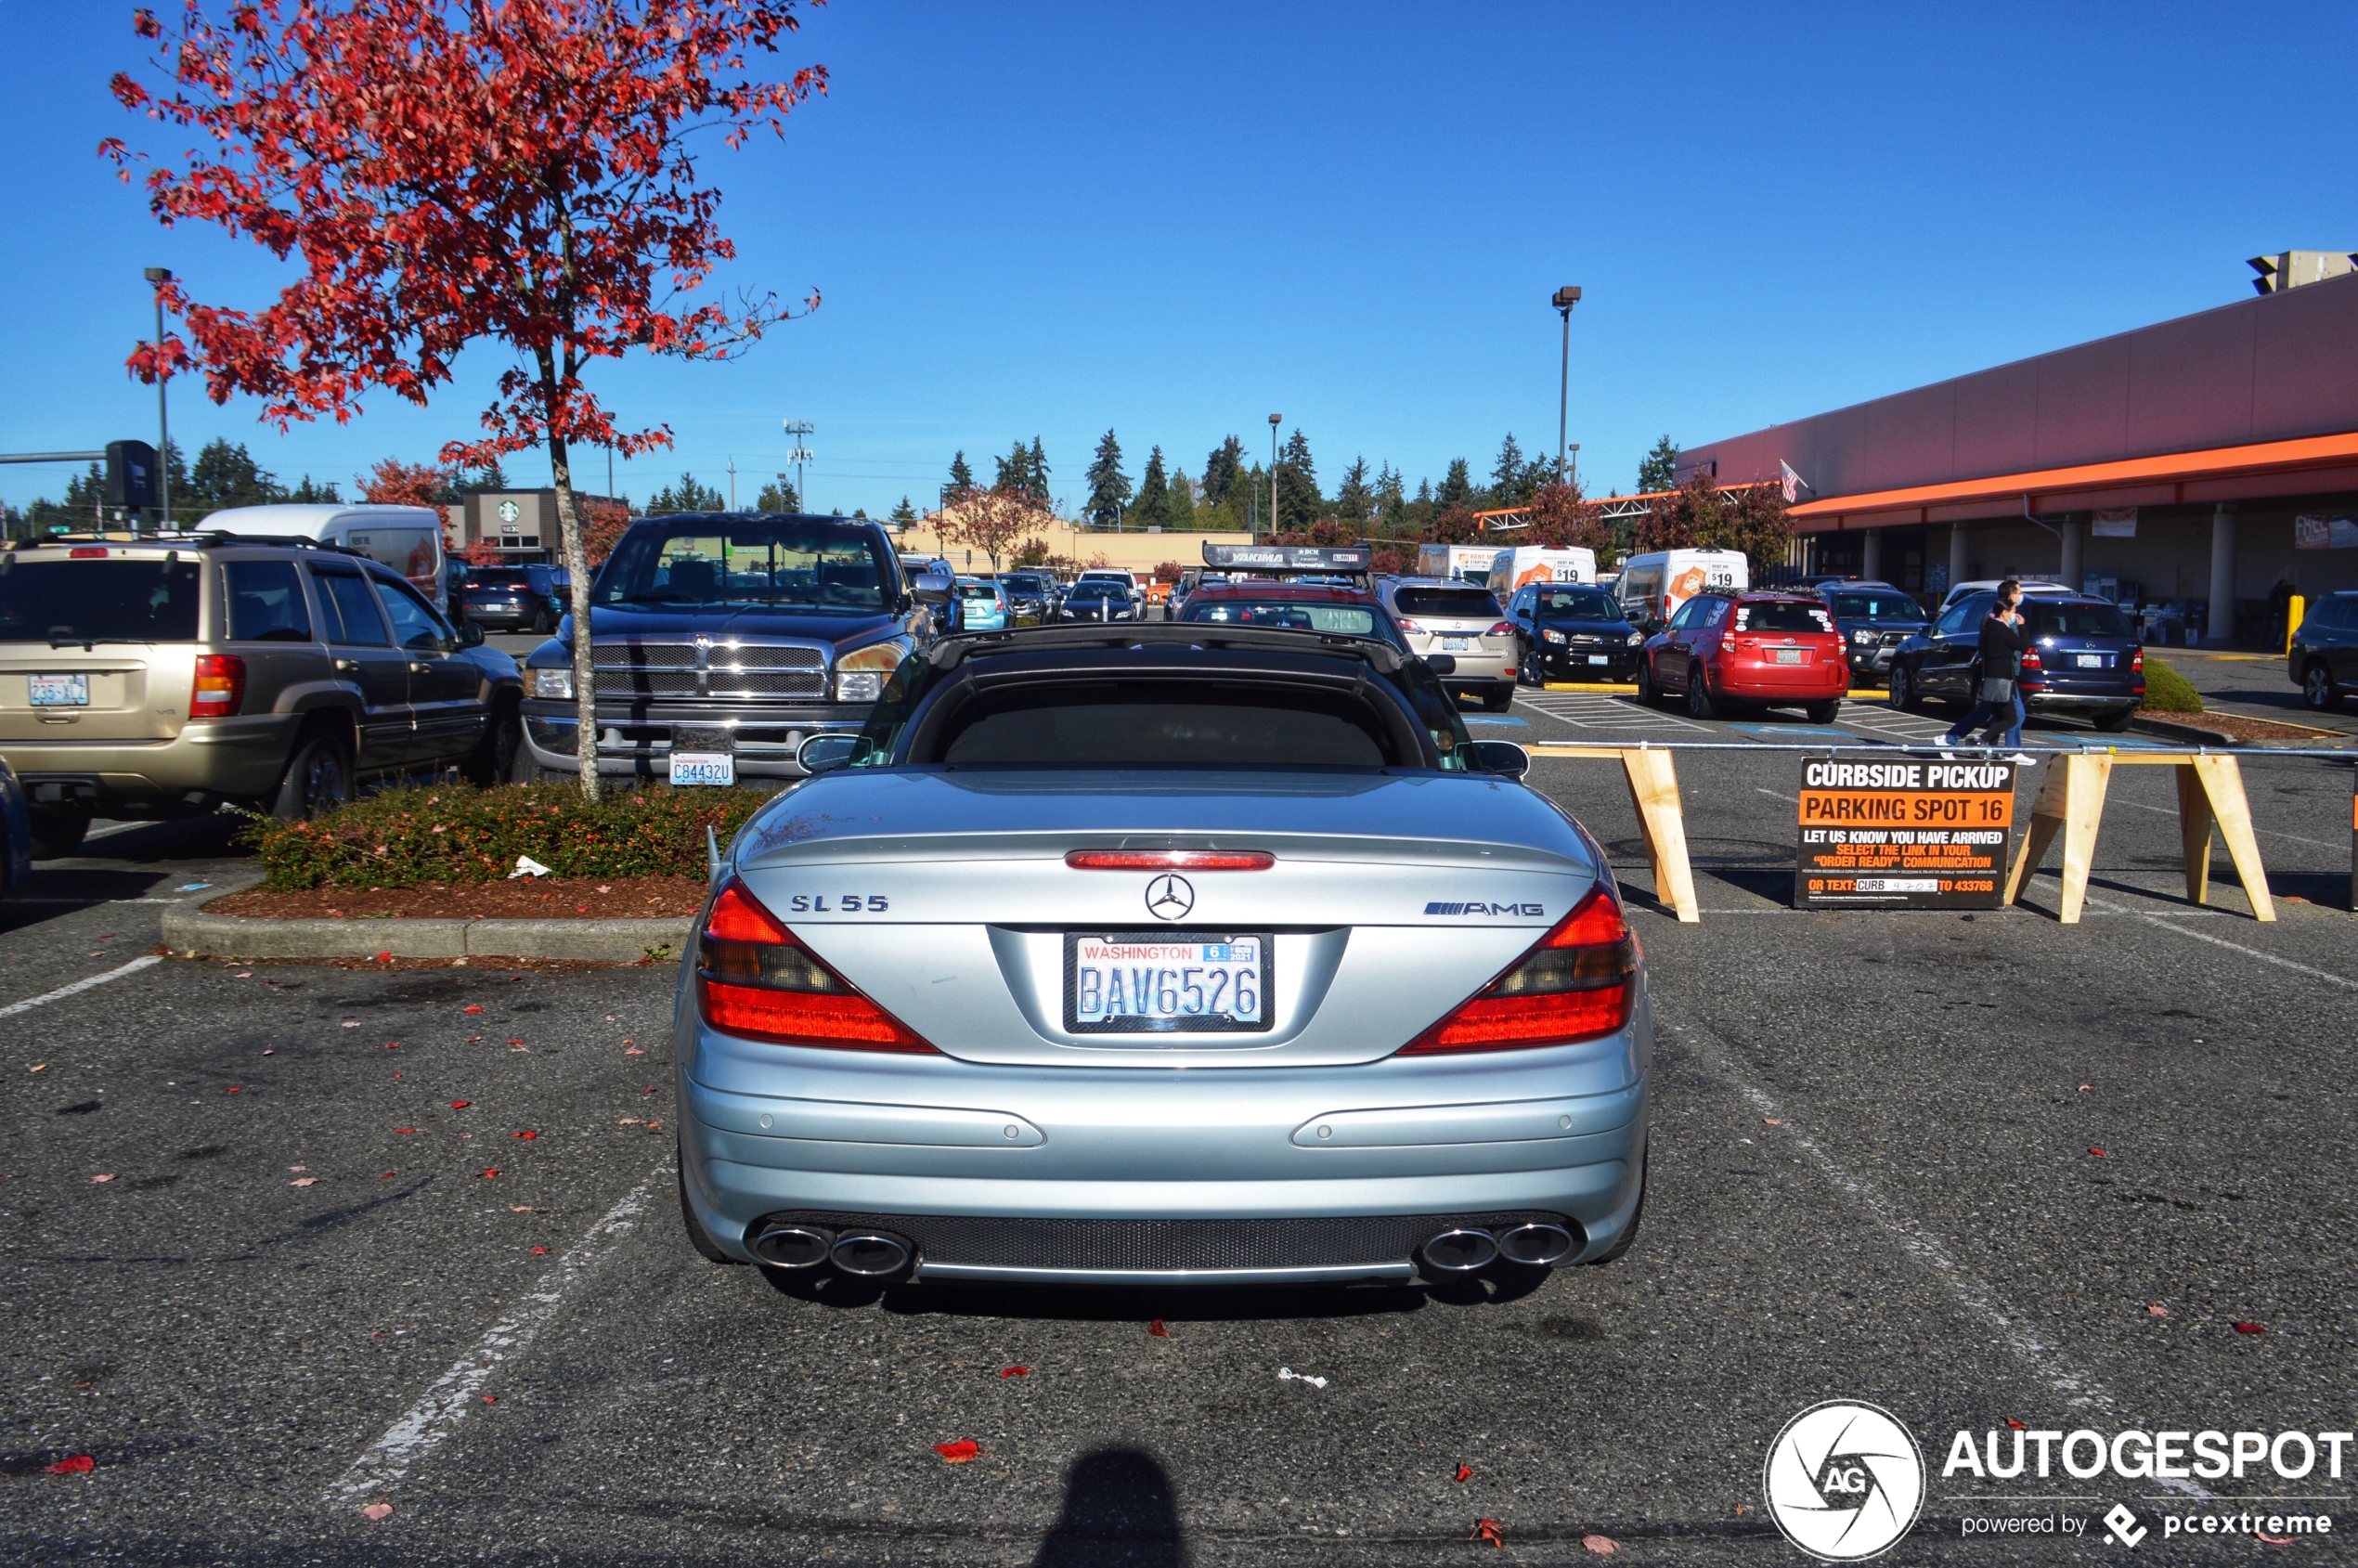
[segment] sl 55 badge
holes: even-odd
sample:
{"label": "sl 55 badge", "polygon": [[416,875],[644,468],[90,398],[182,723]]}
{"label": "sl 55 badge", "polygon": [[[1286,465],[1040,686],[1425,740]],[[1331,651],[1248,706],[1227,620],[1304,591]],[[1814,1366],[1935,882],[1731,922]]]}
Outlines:
{"label": "sl 55 badge", "polygon": [[836,901],[831,905],[827,895],[794,895],[789,905],[789,913],[886,913],[888,908],[887,898],[882,895],[836,895]]}

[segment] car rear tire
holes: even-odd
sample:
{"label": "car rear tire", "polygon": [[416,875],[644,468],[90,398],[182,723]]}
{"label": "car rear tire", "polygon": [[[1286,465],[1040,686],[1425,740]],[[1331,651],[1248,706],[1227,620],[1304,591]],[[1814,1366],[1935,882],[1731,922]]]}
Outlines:
{"label": "car rear tire", "polygon": [[2106,732],[2118,732],[2126,729],[2138,711],[2135,706],[2106,711],[2091,720],[2096,730]]}
{"label": "car rear tire", "polygon": [[1701,668],[1691,663],[1687,679],[1686,707],[1689,718],[1707,721],[1715,718],[1715,705],[1707,688],[1705,678]]}
{"label": "car rear tire", "polygon": [[1888,706],[1896,711],[1919,712],[1922,708],[1922,699],[1906,667],[1895,663],[1887,678]]}
{"label": "car rear tire", "polygon": [[34,810],[29,813],[32,857],[36,859],[54,859],[71,856],[78,852],[93,821],[89,814],[76,811],[48,811]]}
{"label": "car rear tire", "polygon": [[1502,712],[1509,709],[1516,694],[1513,683],[1508,682],[1487,689],[1482,693],[1482,704],[1484,710],[1491,712]]}
{"label": "car rear tire", "polygon": [[1650,707],[1659,706],[1661,703],[1660,693],[1654,682],[1651,660],[1641,656],[1635,672],[1635,683],[1637,687],[1637,700],[1640,705]]}
{"label": "car rear tire", "polygon": [[2312,711],[2326,712],[2339,710],[2343,705],[2343,694],[2334,682],[2329,669],[2323,662],[2313,662],[2304,670],[2302,678],[2302,693],[2305,704]]}
{"label": "car rear tire", "polygon": [[352,762],[340,738],[325,731],[313,731],[300,739],[269,810],[272,816],[283,821],[304,821],[350,802],[354,796]]}
{"label": "car rear tire", "polygon": [[1805,705],[1805,714],[1810,723],[1821,725],[1833,723],[1839,714],[1842,704],[1840,699]]}
{"label": "car rear tire", "polygon": [[503,703],[494,709],[485,734],[462,769],[463,775],[479,788],[525,781],[519,771],[519,759],[527,764],[530,757],[525,745],[518,709],[513,703]]}

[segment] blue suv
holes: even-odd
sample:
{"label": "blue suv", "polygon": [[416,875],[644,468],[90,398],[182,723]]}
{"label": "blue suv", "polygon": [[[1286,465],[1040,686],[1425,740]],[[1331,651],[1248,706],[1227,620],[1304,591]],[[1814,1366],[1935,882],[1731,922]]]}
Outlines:
{"label": "blue suv", "polygon": [[[2041,594],[2024,599],[2020,605],[2033,646],[2025,655],[2017,687],[2030,713],[2067,713],[2086,718],[2100,731],[2124,730],[2144,699],[2143,646],[2125,615],[2110,602],[2092,596]],[[1975,592],[1947,607],[1928,630],[1906,638],[1895,652],[1888,677],[1891,706],[1918,712],[1928,699],[1970,706],[1978,682],[1979,629],[1995,602],[1995,593]]]}

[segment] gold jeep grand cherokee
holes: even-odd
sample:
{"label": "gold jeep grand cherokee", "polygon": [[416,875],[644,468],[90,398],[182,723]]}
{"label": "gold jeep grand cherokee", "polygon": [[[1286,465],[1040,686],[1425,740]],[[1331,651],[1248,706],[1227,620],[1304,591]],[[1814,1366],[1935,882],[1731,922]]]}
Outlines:
{"label": "gold jeep grand cherokee", "polygon": [[10,544],[0,554],[0,754],[19,774],[30,803],[36,854],[72,854],[94,818],[161,819],[205,812],[229,802],[299,819],[350,799],[359,780],[435,772],[454,764],[481,784],[513,777],[519,747],[520,674],[509,655],[483,647],[479,627],[454,628],[398,574],[339,547],[204,533],[158,538],[76,537]]}

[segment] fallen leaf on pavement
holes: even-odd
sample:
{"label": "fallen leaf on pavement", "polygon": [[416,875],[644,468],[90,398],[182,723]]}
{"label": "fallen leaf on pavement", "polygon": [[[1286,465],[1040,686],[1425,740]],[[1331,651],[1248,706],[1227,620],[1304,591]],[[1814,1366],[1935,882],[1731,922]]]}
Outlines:
{"label": "fallen leaf on pavement", "polygon": [[28,1071],[33,1073],[37,1073],[45,1069],[47,1064],[44,1063],[29,1065]]}
{"label": "fallen leaf on pavement", "polygon": [[2245,1335],[2263,1335],[2267,1330],[2263,1325],[2254,1322],[2236,1320],[2232,1325],[2237,1333]]}
{"label": "fallen leaf on pavement", "polygon": [[657,1092],[656,1086],[651,1085],[644,1086],[644,1093],[653,1094]]}
{"label": "fallen leaf on pavement", "polygon": [[455,1110],[468,1108],[473,1102],[466,1100],[457,1100],[450,1103],[450,1108]]}
{"label": "fallen leaf on pavement", "polygon": [[381,1179],[392,1179],[398,1173],[395,1172],[389,1171],[381,1173]]}
{"label": "fallen leaf on pavement", "polygon": [[114,1173],[104,1173],[92,1176],[90,1179],[93,1184],[101,1184],[110,1182],[115,1179]]}
{"label": "fallen leaf on pavement", "polygon": [[618,1125],[642,1125],[641,1119],[627,1117],[618,1119]]}
{"label": "fallen leaf on pavement", "polygon": [[485,1010],[481,1004],[467,1004],[461,1011],[466,1014],[480,1014]]}
{"label": "fallen leaf on pavement", "polygon": [[520,1213],[544,1212],[542,1209],[531,1206],[518,1205],[511,1205],[511,1212]]}
{"label": "fallen leaf on pavement", "polygon": [[1000,1375],[1003,1380],[1017,1377],[1029,1376],[1030,1370],[1028,1367],[1018,1366],[1010,1366],[1003,1369]]}
{"label": "fallen leaf on pavement", "polygon": [[522,1130],[512,1133],[512,1138],[516,1138],[527,1140],[535,1140],[538,1136],[537,1130]]}
{"label": "fallen leaf on pavement", "polygon": [[303,1176],[292,1181],[288,1185],[297,1187],[307,1187],[317,1183],[318,1178],[311,1176]]}
{"label": "fallen leaf on pavement", "polygon": [[536,1246],[530,1249],[530,1252],[535,1255],[546,1255],[551,1250],[545,1246]]}
{"label": "fallen leaf on pavement", "polygon": [[1475,1529],[1468,1538],[1486,1540],[1496,1548],[1503,1549],[1503,1530],[1495,1521],[1484,1519],[1479,1521]]}
{"label": "fallen leaf on pavement", "polygon": [[2078,1087],[2079,1092],[2092,1092],[2094,1087],[2092,1083],[2080,1083]]}
{"label": "fallen leaf on pavement", "polygon": [[64,1475],[87,1473],[95,1470],[95,1458],[88,1455],[77,1455],[62,1458],[44,1467],[44,1473]]}
{"label": "fallen leaf on pavement", "polygon": [[2091,1147],[2087,1151],[2090,1156],[2100,1158],[2105,1157],[2105,1150],[2100,1147]]}
{"label": "fallen leaf on pavement", "polygon": [[[2262,1543],[2275,1545],[2291,1544],[2293,1537],[2274,1537],[2256,1528],[2254,1532],[2256,1539]],[[2302,902],[2307,901],[2287,897],[2287,902]]]}
{"label": "fallen leaf on pavement", "polygon": [[495,1404],[499,1401],[496,1395],[486,1394],[482,1396],[482,1402],[486,1404]]}
{"label": "fallen leaf on pavement", "polygon": [[376,956],[378,962],[389,962],[393,956],[388,950],[379,952]]}
{"label": "fallen leaf on pavement", "polygon": [[242,1086],[227,1086],[222,1091],[226,1094],[237,1094],[242,1092]]}
{"label": "fallen leaf on pavement", "polygon": [[346,1029],[355,1029],[360,1027],[360,1020],[345,1020],[342,1022],[341,1027]]}
{"label": "fallen leaf on pavement", "polygon": [[267,1056],[275,1055],[275,1050],[271,1048],[266,1048],[261,1054],[266,1056]]}
{"label": "fallen leaf on pavement", "polygon": [[360,1511],[372,1523],[380,1522],[388,1517],[394,1512],[393,1504],[379,1502],[365,1506]]}
{"label": "fallen leaf on pavement", "polygon": [[602,895],[610,894],[612,890],[611,885],[601,885],[596,890]]}
{"label": "fallen leaf on pavement", "polygon": [[1461,1464],[1458,1469],[1454,1477],[1455,1482],[1461,1484],[1471,1478],[1473,1473],[1471,1467]]}
{"label": "fallen leaf on pavement", "polygon": [[2012,1430],[2027,1430],[2026,1423],[2008,1416],[2005,1419],[2006,1426]]}
{"label": "fallen leaf on pavement", "polygon": [[2147,1307],[2148,1315],[2162,1317],[2169,1315],[2169,1312],[2166,1307],[2158,1304],[2152,1304]]}
{"label": "fallen leaf on pavement", "polygon": [[1582,1542],[1585,1549],[1591,1553],[1601,1556],[1611,1556],[1619,1550],[1617,1542],[1609,1537],[1595,1534],[1584,1535]]}
{"label": "fallen leaf on pavement", "polygon": [[978,1443],[969,1439],[963,1439],[945,1444],[934,1445],[936,1451],[946,1463],[960,1464],[968,1462],[979,1456],[981,1451]]}
{"label": "fallen leaf on pavement", "polygon": [[479,1173],[479,1176],[484,1179],[496,1178],[499,1173],[497,1168],[484,1170]]}
{"label": "fallen leaf on pavement", "polygon": [[1147,1328],[1147,1331],[1150,1336],[1169,1339],[1171,1335],[1163,1321],[1159,1318],[1151,1321]]}
{"label": "fallen leaf on pavement", "polygon": [[398,1127],[394,1130],[398,1134],[413,1134],[417,1130],[412,1127]]}
{"label": "fallen leaf on pavement", "polygon": [[636,1056],[644,1054],[643,1049],[632,1046],[626,1048],[624,1054]]}
{"label": "fallen leaf on pavement", "polygon": [[512,1046],[520,1046],[525,1043],[520,1038],[512,1039],[507,1043]]}
{"label": "fallen leaf on pavement", "polygon": [[1772,1126],[1780,1126],[1783,1124],[1780,1119],[1768,1118],[1764,1118],[1763,1121],[1764,1125]]}
{"label": "fallen leaf on pavement", "polygon": [[300,1173],[305,1171],[308,1167],[299,1164],[288,1167],[291,1173]]}

